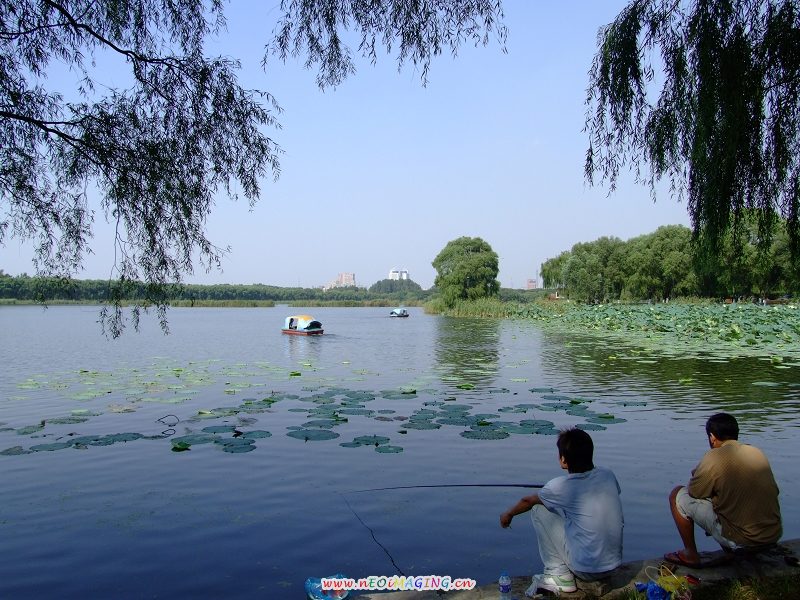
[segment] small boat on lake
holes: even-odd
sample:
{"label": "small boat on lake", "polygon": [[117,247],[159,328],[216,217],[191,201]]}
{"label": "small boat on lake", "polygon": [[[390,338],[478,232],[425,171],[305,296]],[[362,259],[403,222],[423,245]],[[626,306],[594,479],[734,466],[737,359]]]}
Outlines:
{"label": "small boat on lake", "polygon": [[281,333],[292,335],[319,335],[323,334],[322,324],[309,315],[294,315],[286,318],[285,325]]}
{"label": "small boat on lake", "polygon": [[390,317],[408,317],[410,316],[408,312],[405,308],[394,308],[390,313]]}

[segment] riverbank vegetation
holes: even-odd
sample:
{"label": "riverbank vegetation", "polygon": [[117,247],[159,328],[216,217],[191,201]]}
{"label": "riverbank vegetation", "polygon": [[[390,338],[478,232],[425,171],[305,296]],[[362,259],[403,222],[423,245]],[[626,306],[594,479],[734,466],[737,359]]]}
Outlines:
{"label": "riverbank vegetation", "polygon": [[707,251],[702,242],[693,238],[691,230],[681,225],[662,226],[654,232],[625,241],[612,237],[602,237],[592,242],[580,243],[543,263],[540,269],[545,287],[556,288],[573,300],[585,302],[597,302],[651,300],[658,301],[677,297],[730,298],[773,298],[800,293],[800,265],[791,256],[789,240],[784,224],[776,222],[769,249],[758,249],[755,240],[756,219],[752,217],[745,232],[736,238],[732,232],[725,236],[719,257]]}

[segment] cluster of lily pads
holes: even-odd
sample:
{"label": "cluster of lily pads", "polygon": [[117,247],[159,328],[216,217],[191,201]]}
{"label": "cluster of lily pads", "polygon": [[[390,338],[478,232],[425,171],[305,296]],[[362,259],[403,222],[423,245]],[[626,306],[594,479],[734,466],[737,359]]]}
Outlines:
{"label": "cluster of lily pads", "polygon": [[[199,409],[182,419],[172,414],[157,420],[169,429],[156,436],[128,433],[93,436],[44,432],[47,425],[78,425],[103,413],[86,409],[74,410],[71,415],[44,420],[37,424],[18,428],[0,427],[0,431],[14,431],[19,435],[43,438],[58,435],[55,442],[35,444],[26,449],[18,445],[3,451],[1,455],[15,455],[72,448],[79,449],[141,439],[170,439],[172,452],[183,452],[208,443],[228,453],[245,453],[256,449],[256,441],[272,437],[272,431],[251,428],[257,421],[256,415],[275,411],[274,407],[278,402],[286,406],[286,412],[302,414],[302,423],[286,426],[286,436],[305,442],[327,441],[341,438],[338,429],[357,420],[357,431],[380,428],[382,432],[396,424],[396,435],[407,435],[411,431],[439,430],[443,427],[458,428],[460,437],[472,440],[499,440],[514,435],[557,435],[558,428],[554,421],[534,417],[540,413],[563,413],[581,421],[577,427],[589,430],[603,430],[609,425],[626,421],[608,412],[592,410],[592,400],[559,394],[552,388],[533,388],[529,391],[541,401],[503,405],[489,413],[473,383],[456,386],[464,391],[462,397],[437,389],[417,389],[411,386],[381,391],[356,390],[335,386],[304,387],[301,394],[271,392],[268,396],[243,398],[240,403],[209,409]],[[339,444],[343,448],[372,447],[377,453],[400,453],[404,448],[385,435],[357,435]],[[482,393],[511,394],[509,389],[495,388]],[[202,425],[209,420],[221,420],[222,424]],[[179,423],[186,431],[181,435],[175,435]]]}
{"label": "cluster of lily pads", "polygon": [[629,343],[635,343],[661,351],[686,355],[709,355],[725,358],[740,356],[765,356],[777,362],[800,366],[800,305],[761,306],[748,303],[726,304],[670,304],[641,305],[611,304],[589,305],[575,304],[559,305],[560,310],[549,310],[539,305],[520,305],[517,316],[535,321],[543,326],[602,335],[618,335]]}
{"label": "cluster of lily pads", "polygon": [[[90,447],[99,446],[108,446],[117,443],[126,442],[130,442],[141,439],[164,439],[164,435],[152,436],[146,436],[142,434],[133,432],[127,432],[123,433],[118,433],[102,435],[69,435],[65,441],[59,441],[32,445],[27,449],[21,446],[14,446],[1,451],[0,455],[7,456],[14,456],[28,454],[36,452],[46,452],[60,450],[70,448],[78,450],[85,450]],[[18,433],[24,430],[27,428],[21,428]]]}

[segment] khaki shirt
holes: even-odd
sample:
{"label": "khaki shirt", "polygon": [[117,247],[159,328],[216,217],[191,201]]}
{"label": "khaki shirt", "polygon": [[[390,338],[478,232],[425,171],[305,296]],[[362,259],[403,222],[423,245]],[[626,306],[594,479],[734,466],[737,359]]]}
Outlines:
{"label": "khaki shirt", "polygon": [[720,447],[708,451],[694,470],[687,490],[693,498],[709,498],[722,527],[722,533],[727,539],[744,546],[767,544],[776,542],[782,535],[780,508],[778,500],[779,490],[764,452],[753,446],[742,444],[735,440],[725,440]]}

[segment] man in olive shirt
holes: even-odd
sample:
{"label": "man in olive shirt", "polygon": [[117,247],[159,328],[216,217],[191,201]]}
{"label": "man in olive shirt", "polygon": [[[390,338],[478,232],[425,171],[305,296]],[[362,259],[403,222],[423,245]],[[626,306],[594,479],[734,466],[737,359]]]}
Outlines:
{"label": "man in olive shirt", "polygon": [[753,548],[774,544],[783,535],[777,486],[769,463],[763,452],[756,447],[738,442],[739,427],[735,417],[726,413],[719,413],[710,417],[705,425],[711,449],[705,454],[693,472],[687,487],[679,486],[673,489],[669,499],[673,518],[684,545],[684,549],[666,554],[664,558],[673,563],[696,567],[702,567],[693,532],[695,523],[716,540],[725,551]]}

